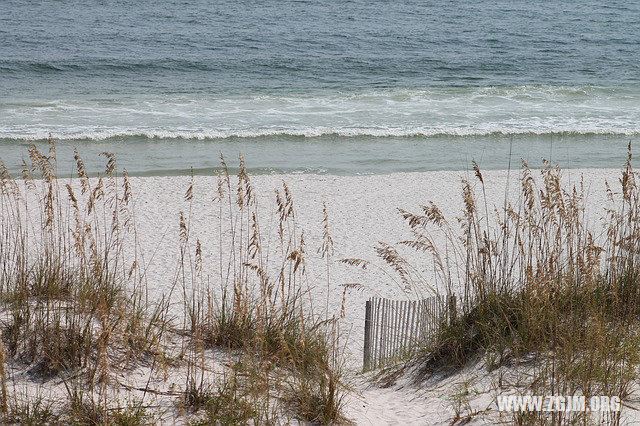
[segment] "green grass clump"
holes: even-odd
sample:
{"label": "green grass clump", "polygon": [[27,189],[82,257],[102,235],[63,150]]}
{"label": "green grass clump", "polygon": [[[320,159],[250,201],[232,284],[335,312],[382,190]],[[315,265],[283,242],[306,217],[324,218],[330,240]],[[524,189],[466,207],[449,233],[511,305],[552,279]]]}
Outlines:
{"label": "green grass clump", "polygon": [[24,402],[13,401],[8,405],[6,413],[4,413],[4,417],[0,417],[4,424],[11,425],[40,426],[50,424],[61,424],[60,416],[53,407],[52,403],[44,401],[44,399],[39,396]]}
{"label": "green grass clump", "polygon": [[247,424],[251,422],[255,424],[269,423],[267,420],[265,411],[260,409],[262,401],[254,399],[255,393],[248,389],[243,387],[239,382],[239,377],[235,374],[231,374],[224,379],[215,389],[209,389],[203,394],[199,392],[195,394],[193,393],[190,403],[196,402],[195,409],[203,408],[205,413],[204,417],[193,423],[195,425],[222,424]]}

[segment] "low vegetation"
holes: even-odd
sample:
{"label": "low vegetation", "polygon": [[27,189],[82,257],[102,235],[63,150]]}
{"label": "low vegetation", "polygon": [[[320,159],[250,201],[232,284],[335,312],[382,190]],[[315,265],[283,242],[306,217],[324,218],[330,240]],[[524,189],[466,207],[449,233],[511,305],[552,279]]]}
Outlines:
{"label": "low vegetation", "polygon": [[[324,424],[342,421],[341,406],[345,390],[341,380],[341,360],[337,347],[337,321],[329,315],[314,315],[305,274],[305,235],[296,227],[293,199],[286,185],[276,193],[278,226],[279,269],[272,271],[258,221],[259,211],[243,160],[237,179],[230,177],[224,159],[217,186],[220,222],[211,229],[219,234],[219,276],[213,277],[203,273],[203,248],[190,229],[193,199],[197,196],[192,182],[184,197],[188,210],[178,217],[180,256],[176,261],[178,271],[170,294],[151,299],[145,276],[146,266],[139,247],[131,182],[126,172],[118,175],[115,157],[107,152],[104,175],[90,179],[79,155],[75,156],[77,179],[66,184],[57,174],[55,143],[51,140],[46,154],[32,145],[20,179],[12,177],[0,161],[1,220],[0,234],[0,419],[7,424],[62,423],[152,425],[167,413],[149,406],[151,396],[172,399],[170,419],[182,416],[194,424],[279,423],[294,418]],[[16,386],[16,371],[25,372],[33,383],[46,383],[61,390],[53,398],[21,392]],[[139,389],[121,383],[119,377],[137,369],[143,369],[150,379]],[[163,377],[162,382],[175,373],[186,377],[179,389],[150,385],[152,378]],[[184,316],[176,316],[172,303],[181,289]],[[123,398],[117,395],[140,395],[140,399]]]}
{"label": "low vegetation", "polygon": [[[539,178],[523,163],[518,197],[507,194],[503,208],[494,210],[487,203],[483,174],[474,162],[475,182],[462,180],[464,209],[457,226],[447,220],[435,204],[425,205],[420,213],[401,211],[414,235],[414,239],[400,243],[432,256],[437,269],[438,287],[459,297],[458,314],[442,322],[433,340],[422,343],[410,361],[418,383],[437,374],[452,374],[481,359],[490,371],[509,368],[521,371],[522,382],[516,385],[499,379],[499,391],[513,389],[527,395],[584,395],[588,399],[594,395],[613,395],[627,397],[637,376],[640,353],[640,191],[630,152],[616,189],[607,185],[608,205],[603,209],[603,226],[590,222],[586,211],[588,195],[582,181],[571,187],[563,187],[560,170],[546,163]],[[589,422],[588,414],[580,412],[536,413],[516,414],[511,420],[519,424],[569,424]],[[620,421],[620,412],[610,412],[602,420],[613,425]],[[398,256],[389,263],[395,265],[409,263]],[[436,245],[436,236],[444,236],[446,247]]]}

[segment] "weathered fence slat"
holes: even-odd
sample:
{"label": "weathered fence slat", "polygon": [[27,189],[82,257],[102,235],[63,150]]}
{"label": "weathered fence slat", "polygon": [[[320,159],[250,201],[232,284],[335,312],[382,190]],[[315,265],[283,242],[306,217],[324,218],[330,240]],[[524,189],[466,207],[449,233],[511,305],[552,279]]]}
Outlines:
{"label": "weathered fence slat", "polygon": [[394,319],[393,332],[394,336],[392,345],[391,349],[391,353],[395,354],[398,349],[398,344],[400,316],[400,301],[394,301]]}
{"label": "weathered fence slat", "polygon": [[379,360],[385,358],[385,350],[384,346],[386,338],[386,301],[383,299],[381,299],[381,311],[380,334],[381,334],[380,341],[380,345],[378,361],[379,366]]}
{"label": "weathered fence slat", "polygon": [[370,368],[370,362],[371,352],[370,348],[371,340],[371,318],[372,300],[366,301],[365,316],[365,327],[364,340],[363,363],[363,369],[366,370]]}

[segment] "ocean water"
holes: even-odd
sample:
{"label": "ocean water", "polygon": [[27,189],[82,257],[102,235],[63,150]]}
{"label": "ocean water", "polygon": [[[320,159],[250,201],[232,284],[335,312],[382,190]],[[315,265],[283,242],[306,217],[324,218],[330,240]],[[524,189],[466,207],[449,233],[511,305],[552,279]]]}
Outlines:
{"label": "ocean water", "polygon": [[337,0],[179,1],[37,1],[3,0],[0,10],[0,158],[17,174],[31,142],[43,146],[50,132],[58,142],[61,173],[71,170],[71,153],[76,146],[92,170],[101,166],[100,152],[113,151],[131,174],[213,173],[222,152],[230,163],[242,152],[254,174],[277,172],[359,174],[468,168],[472,158],[489,170],[518,166],[521,158],[536,167],[544,157],[565,167],[619,167],[625,159],[627,143],[640,141],[640,2],[616,1],[428,1]]}

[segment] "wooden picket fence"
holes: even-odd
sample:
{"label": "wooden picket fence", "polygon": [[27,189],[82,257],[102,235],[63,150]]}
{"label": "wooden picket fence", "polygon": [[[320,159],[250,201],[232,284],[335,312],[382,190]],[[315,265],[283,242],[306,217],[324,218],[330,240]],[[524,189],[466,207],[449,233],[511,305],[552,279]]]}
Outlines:
{"label": "wooden picket fence", "polygon": [[409,350],[417,344],[425,343],[434,336],[442,321],[449,321],[456,312],[456,296],[435,296],[430,298],[414,301],[397,301],[381,298],[372,298],[366,302],[365,315],[363,370],[365,371],[381,367],[390,360],[399,356]]}

